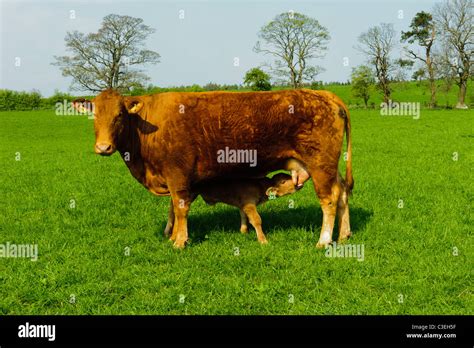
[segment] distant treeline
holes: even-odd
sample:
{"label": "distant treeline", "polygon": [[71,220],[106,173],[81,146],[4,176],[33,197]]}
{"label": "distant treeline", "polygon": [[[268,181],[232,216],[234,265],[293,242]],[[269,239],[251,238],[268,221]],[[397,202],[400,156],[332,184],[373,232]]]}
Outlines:
{"label": "distant treeline", "polygon": [[[74,96],[70,94],[57,91],[50,97],[42,97],[39,91],[34,90],[29,92],[0,89],[0,111],[19,110],[52,109],[59,103],[70,102],[78,98],[92,99],[94,96]],[[250,91],[250,88],[240,85],[235,84],[231,85],[222,85],[215,83],[209,83],[203,86],[195,84],[190,86],[160,87],[150,85],[146,87],[132,89],[129,95],[135,96],[168,92],[188,92],[221,91]],[[393,100],[399,100],[411,102],[420,102],[422,107],[428,107],[429,96],[425,85],[428,81],[408,81],[404,82],[393,82],[394,90]],[[315,90],[328,90],[334,92],[351,108],[365,107],[363,101],[353,95],[352,88],[349,82],[333,82],[325,83],[320,81],[307,84],[303,87]],[[448,90],[441,90],[442,80],[438,81],[440,88],[440,101],[438,107],[445,108],[451,108],[456,104],[458,89],[456,86]],[[375,94],[369,104],[369,108],[375,108],[379,106],[382,101],[381,95]],[[467,93],[467,103],[474,108],[474,88]],[[291,86],[279,85],[273,85],[271,90],[276,90],[291,89]]]}
{"label": "distant treeline", "polygon": [[[57,103],[63,103],[65,100],[70,102],[78,98],[93,98],[90,96],[74,96],[70,94],[57,91],[50,97],[43,97],[39,91],[35,90],[29,92],[0,89],[0,111],[17,110],[49,109],[54,108]],[[163,87],[159,87],[151,85],[144,87],[135,88],[130,91],[130,95],[135,96],[175,91],[180,92],[193,92],[216,91],[251,91],[248,87],[236,84],[227,85],[227,84],[222,85],[212,82],[202,86],[196,84],[189,86]],[[322,89],[324,84],[321,82],[314,82],[305,86],[305,88]],[[284,89],[290,89],[291,86],[274,86],[275,90]],[[343,85],[345,83],[336,83],[333,84]]]}
{"label": "distant treeline", "polygon": [[[187,92],[221,91],[248,91],[252,90],[248,86],[233,84],[228,85],[226,84],[221,85],[216,83],[211,82],[202,86],[195,84],[190,86],[168,87],[159,87],[151,85],[145,88],[136,88],[131,91],[131,95],[135,96],[140,95],[168,92],[174,91]],[[321,81],[316,81],[311,83],[303,84],[302,88],[307,88],[315,90],[324,89],[324,86],[332,85],[339,86],[350,85],[350,82],[334,82],[324,83]],[[292,87],[288,85],[273,85],[271,89],[275,90],[292,89]]]}
{"label": "distant treeline", "polygon": [[77,98],[66,93],[57,92],[52,96],[48,98],[43,98],[39,91],[34,90],[30,92],[1,89],[0,92],[0,111],[15,110],[49,109],[54,107],[57,102],[63,103],[64,100],[71,101]]}

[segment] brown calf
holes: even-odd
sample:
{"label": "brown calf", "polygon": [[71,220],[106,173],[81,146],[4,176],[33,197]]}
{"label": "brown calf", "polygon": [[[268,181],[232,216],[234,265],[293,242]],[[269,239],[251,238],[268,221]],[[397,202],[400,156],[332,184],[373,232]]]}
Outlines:
{"label": "brown calf", "polygon": [[[252,178],[221,178],[200,182],[192,187],[193,201],[199,194],[209,206],[218,203],[224,203],[239,208],[241,217],[241,225],[240,230],[243,234],[248,232],[248,220],[255,229],[257,234],[258,241],[263,244],[268,243],[262,229],[262,221],[256,207],[261,204],[265,203],[272,195],[279,197],[294,193],[297,189],[293,182],[292,176],[283,173],[279,173],[270,178],[260,178],[256,179]],[[164,234],[170,237],[175,218],[173,206],[171,204],[169,212],[169,216],[167,225]]]}

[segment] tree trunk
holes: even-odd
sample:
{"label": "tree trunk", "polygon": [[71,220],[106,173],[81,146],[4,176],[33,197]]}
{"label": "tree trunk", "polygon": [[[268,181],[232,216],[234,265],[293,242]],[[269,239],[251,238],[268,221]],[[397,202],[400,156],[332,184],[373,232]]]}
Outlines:
{"label": "tree trunk", "polygon": [[290,80],[293,89],[296,89],[297,88],[296,83],[296,82],[295,78],[293,74],[291,74],[291,82]]}
{"label": "tree trunk", "polygon": [[294,67],[289,65],[290,75],[290,82],[293,88],[296,89],[298,88],[297,74]]}
{"label": "tree trunk", "polygon": [[293,72],[291,78],[293,88],[296,89],[298,88],[298,82],[296,78],[296,76]]}
{"label": "tree trunk", "polygon": [[380,86],[383,94],[383,101],[388,105],[390,98],[391,90],[390,92],[389,82],[386,71],[388,70],[385,68],[381,68],[378,74]]}
{"label": "tree trunk", "polygon": [[389,101],[390,103],[390,98],[391,92],[389,88],[388,84],[385,80],[382,85],[383,94],[383,98],[384,102],[388,105]]}
{"label": "tree trunk", "polygon": [[434,79],[435,78],[430,78],[430,88],[431,94],[429,107],[431,108],[435,108],[437,103],[436,100],[436,83]]}
{"label": "tree trunk", "polygon": [[465,103],[465,99],[467,88],[467,80],[463,79],[462,78],[459,84],[460,90],[459,88],[458,101],[456,107],[458,109],[466,109],[468,108],[466,104]]}
{"label": "tree trunk", "polygon": [[384,102],[388,105],[390,101],[390,92],[386,90],[384,92]]}
{"label": "tree trunk", "polygon": [[429,76],[430,89],[431,95],[430,100],[429,107],[432,108],[436,107],[437,102],[436,101],[436,82],[433,65],[430,54],[431,45],[427,48],[426,57],[426,63]]}

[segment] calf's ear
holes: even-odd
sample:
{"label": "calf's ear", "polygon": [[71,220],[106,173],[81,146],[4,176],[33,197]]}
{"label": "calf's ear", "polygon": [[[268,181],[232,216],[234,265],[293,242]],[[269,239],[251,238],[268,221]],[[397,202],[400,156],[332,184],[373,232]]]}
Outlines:
{"label": "calf's ear", "polygon": [[140,99],[136,98],[126,98],[124,101],[125,107],[130,114],[137,114],[142,109],[144,105],[142,101]]}
{"label": "calf's ear", "polygon": [[265,191],[266,196],[271,196],[273,194],[274,197],[276,194],[276,189],[273,187],[269,187],[266,191],[266,193]]}

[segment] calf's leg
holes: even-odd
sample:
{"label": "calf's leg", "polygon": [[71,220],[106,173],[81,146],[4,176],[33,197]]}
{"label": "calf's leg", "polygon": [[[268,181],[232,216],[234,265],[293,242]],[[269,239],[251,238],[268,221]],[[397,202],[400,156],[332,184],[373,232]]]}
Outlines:
{"label": "calf's leg", "polygon": [[250,222],[255,229],[257,234],[258,241],[262,244],[266,244],[268,242],[267,241],[262,229],[262,221],[260,216],[257,211],[256,206],[253,204],[246,204],[243,208],[244,213],[248,216]]}
{"label": "calf's leg", "polygon": [[241,209],[240,208],[241,224],[240,229],[241,233],[248,233],[248,221],[247,216],[243,210]]}

